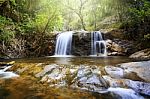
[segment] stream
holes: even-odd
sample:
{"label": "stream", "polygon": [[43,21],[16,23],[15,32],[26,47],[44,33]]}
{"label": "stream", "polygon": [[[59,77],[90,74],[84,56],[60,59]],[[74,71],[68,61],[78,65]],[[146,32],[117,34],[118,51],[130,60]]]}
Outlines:
{"label": "stream", "polygon": [[[20,78],[13,79],[8,82],[10,83],[4,82],[7,84],[11,83],[9,87],[11,87],[10,89],[14,87],[13,84],[19,81],[20,85],[16,85],[19,91],[20,90],[24,90],[21,94],[17,95],[15,95],[12,93],[8,93],[11,95],[7,97],[9,98],[1,98],[4,99],[12,99],[13,95],[17,98],[13,98],[14,99],[21,99],[17,97],[25,97],[23,99],[48,99],[44,97],[47,97],[59,99],[72,99],[76,98],[81,99],[149,99],[146,97],[142,96],[133,90],[131,89],[122,88],[118,87],[114,88],[115,87],[110,87],[106,88],[107,84],[101,80],[97,80],[99,79],[97,74],[100,70],[96,68],[101,68],[105,66],[115,65],[128,62],[135,61],[125,57],[117,57],[119,56],[112,57],[114,56],[106,57],[94,57],[96,56],[88,57],[80,57],[70,56],[66,57],[50,56],[51,57],[31,58],[25,59],[21,59],[1,60],[4,62],[15,61],[15,64],[11,67],[7,67],[3,69],[0,70],[0,75],[4,75],[2,76],[4,77],[0,76],[1,80],[3,78],[7,79],[13,77],[18,77]],[[20,88],[24,86],[29,87],[27,84],[31,81],[32,82],[34,86],[36,86],[40,89],[39,85],[35,84],[34,80],[26,80],[26,76],[27,78],[30,74],[31,79],[35,74],[35,77],[40,78],[42,82],[47,82],[45,76],[46,78],[47,73],[52,73],[48,75],[49,79],[59,80],[54,82],[48,81],[48,86],[52,86],[50,88],[45,90],[50,90],[50,92],[48,91],[51,94],[47,94],[47,91],[42,92],[39,93],[44,93],[46,95],[40,96],[43,98],[37,98],[36,93],[37,95],[40,91],[35,92],[31,91],[27,88]],[[70,84],[69,80],[71,79],[71,81],[74,80],[73,77],[77,72],[77,78],[74,82],[74,84],[69,85],[71,87],[68,87],[68,81]],[[67,71],[68,73],[68,68],[70,69],[69,78],[65,78],[65,80],[62,80],[64,76],[68,77],[66,73]],[[30,94],[32,94],[34,98],[29,97],[25,98]],[[98,89],[96,89],[100,87],[94,87],[102,84],[102,86]],[[6,72],[7,68],[13,68],[8,71],[7,70]],[[91,72],[88,71],[92,68],[95,68],[91,70],[93,71]],[[76,73],[75,74],[75,69],[78,69]],[[60,70],[60,66],[62,70],[61,72]],[[106,86],[103,86],[103,84],[106,85]],[[14,73],[12,72],[10,71],[14,71]],[[16,89],[16,93],[18,92]],[[49,71],[54,70],[51,72]],[[24,78],[25,76],[25,79],[21,79]],[[4,86],[9,89],[8,87]],[[27,93],[25,92],[30,91]]]}
{"label": "stream", "polygon": [[30,58],[24,59],[26,58],[22,59],[13,59],[8,61],[16,61],[16,63],[42,63],[57,64],[75,65],[94,65],[101,66],[114,65],[118,64],[123,63],[134,61],[134,60],[127,57],[117,56],[111,56],[103,57],[91,56],[87,56],[83,57],[85,56],[80,57],[72,56],[56,56],[58,55],[54,56],[45,57],[37,58]]}

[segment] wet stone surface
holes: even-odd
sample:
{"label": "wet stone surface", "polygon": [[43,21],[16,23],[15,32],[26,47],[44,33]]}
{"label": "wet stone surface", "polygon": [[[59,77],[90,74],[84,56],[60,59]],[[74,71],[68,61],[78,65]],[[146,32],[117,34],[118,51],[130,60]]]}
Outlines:
{"label": "wet stone surface", "polygon": [[51,85],[49,86],[70,86],[78,88],[86,89],[88,90],[95,91],[100,90],[105,88],[105,90],[108,86],[104,79],[101,76],[100,69],[97,67],[92,67],[92,68],[89,66],[74,66],[70,67],[66,66],[59,66],[55,64],[51,65],[49,65],[45,66],[45,67],[42,71],[37,74],[36,73],[36,77],[40,77],[42,82],[47,82]]}
{"label": "wet stone surface", "polygon": [[150,71],[149,73],[150,69],[150,61],[143,61],[141,62],[133,62],[120,64],[115,67],[111,66],[106,66],[105,69],[106,73],[112,77],[117,78],[124,78],[134,80],[142,81],[146,82],[150,82]]}

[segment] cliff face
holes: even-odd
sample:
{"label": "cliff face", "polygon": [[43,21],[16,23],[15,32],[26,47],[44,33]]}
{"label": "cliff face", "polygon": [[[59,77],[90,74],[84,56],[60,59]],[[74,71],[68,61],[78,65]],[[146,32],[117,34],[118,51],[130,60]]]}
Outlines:
{"label": "cliff face", "polygon": [[92,54],[91,53],[91,33],[89,32],[77,32],[73,34],[72,47],[72,55],[80,56],[84,56]]}
{"label": "cliff face", "polygon": [[[135,49],[133,47],[133,42],[131,41],[125,40],[120,39],[122,38],[117,38],[113,36],[112,35],[112,34],[115,35],[117,34],[109,33],[102,33],[103,39],[105,40],[108,54],[108,56],[127,56],[135,52]],[[84,56],[91,55],[91,32],[77,32],[73,34],[72,49],[72,55],[79,56]]]}

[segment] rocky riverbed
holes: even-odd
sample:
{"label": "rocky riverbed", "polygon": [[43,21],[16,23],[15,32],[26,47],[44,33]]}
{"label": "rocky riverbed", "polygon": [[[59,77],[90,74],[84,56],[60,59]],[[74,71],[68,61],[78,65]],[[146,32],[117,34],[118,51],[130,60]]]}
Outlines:
{"label": "rocky riverbed", "polygon": [[[118,64],[114,66],[104,66],[104,67],[93,65],[87,65],[83,64],[77,65],[57,64],[39,63],[27,63],[29,64],[23,63],[17,63],[12,67],[8,70],[14,71],[15,73],[20,75],[20,77],[15,79],[26,78],[26,77],[36,79],[35,82],[42,84],[46,84],[50,87],[47,88],[69,88],[79,90],[84,92],[84,91],[88,91],[87,93],[85,92],[85,94],[87,94],[91,92],[97,93],[99,98],[100,97],[104,99],[107,97],[111,99],[140,99],[146,99],[150,98],[150,72],[149,74],[150,68],[150,61],[143,61],[139,62],[133,62]],[[96,98],[97,96],[90,96]],[[78,95],[77,93],[74,94]]]}

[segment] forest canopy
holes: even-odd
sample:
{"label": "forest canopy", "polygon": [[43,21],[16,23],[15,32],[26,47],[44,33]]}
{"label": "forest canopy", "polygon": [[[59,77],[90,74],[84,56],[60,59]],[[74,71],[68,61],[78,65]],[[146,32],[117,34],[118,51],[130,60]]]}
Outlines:
{"label": "forest canopy", "polygon": [[[150,25],[150,1],[148,0],[0,0],[0,33],[1,33],[0,37],[0,41],[8,41],[12,38],[14,38],[17,36],[30,35],[35,33],[38,34],[43,35],[48,34],[55,31],[59,31],[80,30],[99,30],[103,28],[119,28],[126,29],[127,33],[126,32],[126,37],[130,39],[130,38],[134,38],[135,39],[140,37],[141,39],[146,41],[150,39],[150,35],[149,34],[150,30],[148,29]],[[136,38],[134,37],[137,36]]]}

